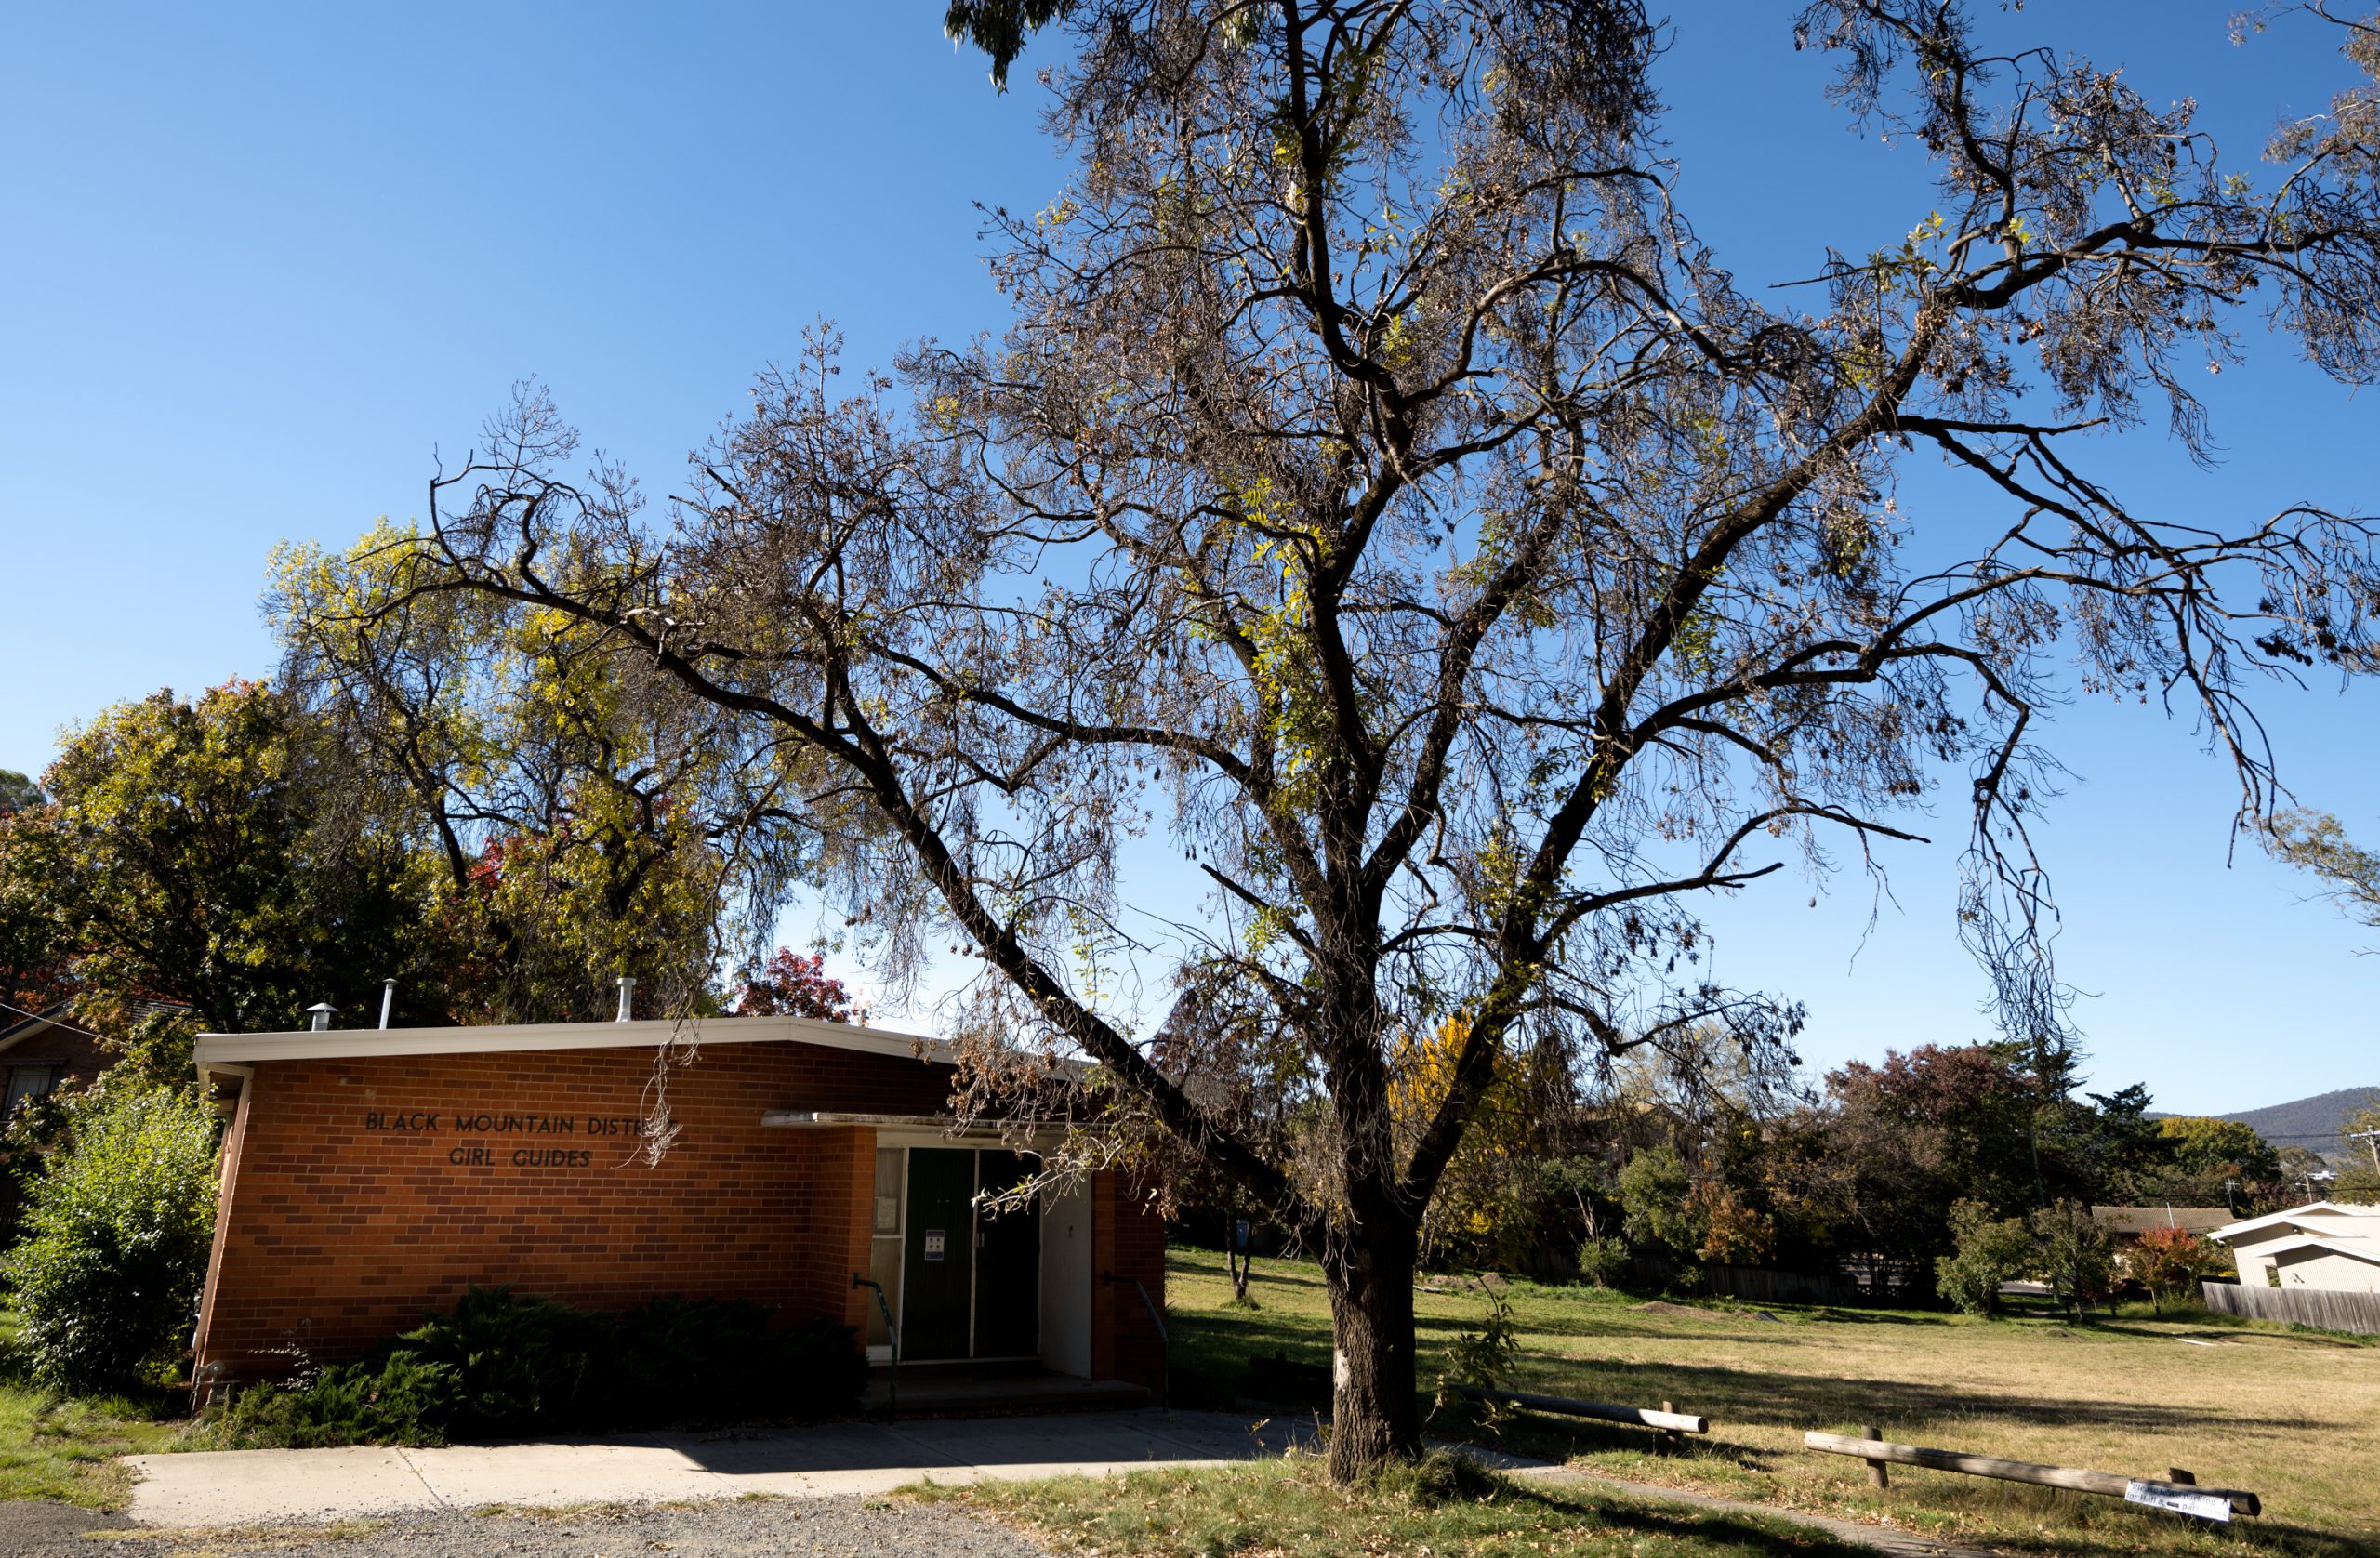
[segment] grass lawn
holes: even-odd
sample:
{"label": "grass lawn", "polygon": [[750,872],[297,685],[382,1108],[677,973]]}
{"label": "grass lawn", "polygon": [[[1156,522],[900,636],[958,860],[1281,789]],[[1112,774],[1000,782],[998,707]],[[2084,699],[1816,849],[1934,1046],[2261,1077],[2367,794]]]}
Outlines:
{"label": "grass lawn", "polygon": [[138,1404],[111,1398],[90,1401],[63,1399],[49,1392],[12,1382],[0,1382],[0,1500],[40,1499],[68,1502],[96,1509],[117,1509],[128,1494],[130,1477],[111,1458],[167,1449],[181,1425],[177,1421],[152,1421]]}
{"label": "grass lawn", "polygon": [[[93,1509],[119,1508],[128,1494],[131,1478],[112,1458],[169,1448],[183,1425],[153,1406],[119,1398],[73,1399],[13,1379],[0,1378],[0,1500],[38,1499],[72,1503]],[[0,1353],[16,1333],[13,1314],[0,1307]]]}
{"label": "grass lawn", "polygon": [[[1642,1406],[1666,1400],[1712,1419],[1712,1433],[1681,1457],[1658,1457],[1646,1432],[1524,1414],[1497,1434],[1441,1415],[1432,1433],[1492,1442],[1610,1474],[1923,1531],[1940,1538],[2029,1553],[2300,1553],[2333,1558],[2380,1551],[2380,1345],[2259,1326],[2126,1315],[2072,1327],[2048,1315],[1984,1322],[1928,1313],[1836,1310],[1701,1302],[1646,1309],[1638,1297],[1516,1282],[1509,1291],[1525,1348],[1514,1388]],[[1782,1551],[1773,1537],[1729,1540],[1708,1518],[1611,1500],[1586,1500],[1592,1512],[1558,1515],[1567,1498],[1538,1500],[1531,1513],[1570,1536],[1527,1535],[1517,1500],[1474,1529],[1393,1535],[1394,1511],[1365,1516],[1305,1469],[1288,1468],[981,1491],[963,1496],[1018,1516],[1063,1544],[1111,1552],[1324,1551],[1331,1531],[1352,1532],[1343,1551],[1453,1553]],[[1282,1393],[1250,1374],[1250,1354],[1328,1363],[1328,1316],[1318,1273],[1310,1263],[1259,1261],[1251,1311],[1232,1308],[1222,1256],[1178,1248],[1170,1259],[1168,1301],[1177,1404],[1220,1406]],[[1870,1423],[1889,1440],[2152,1477],[2184,1466],[2203,1483],[2258,1492],[2266,1515],[2227,1528],[2134,1510],[2117,1500],[1897,1466],[1888,1491],[1869,1488],[1861,1462],[1801,1448],[1805,1429],[1857,1432]],[[1447,1343],[1485,1313],[1476,1293],[1417,1294],[1426,1391]],[[1172,1537],[1160,1531],[1168,1507],[1181,1511]]]}

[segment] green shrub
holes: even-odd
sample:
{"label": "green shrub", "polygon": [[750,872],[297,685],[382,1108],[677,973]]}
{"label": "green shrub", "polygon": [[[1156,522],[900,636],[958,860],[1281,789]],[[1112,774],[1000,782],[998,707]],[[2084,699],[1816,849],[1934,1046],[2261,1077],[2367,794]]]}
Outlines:
{"label": "green shrub", "polygon": [[1616,1286],[1628,1273],[1631,1265],[1628,1248],[1624,1240],[1616,1236],[1589,1237],[1582,1242],[1577,1253],[1580,1281],[1598,1287],[1608,1287]]}
{"label": "green shrub", "polygon": [[622,1314],[598,1314],[499,1288],[471,1289],[455,1309],[388,1341],[364,1360],[332,1367],[285,1386],[256,1388],[238,1396],[220,1419],[220,1433],[231,1443],[300,1447],[364,1442],[417,1445],[574,1429],[596,1430],[827,1416],[855,1408],[866,1367],[850,1328],[826,1320],[786,1330],[773,1328],[770,1310],[746,1301],[663,1298]]}
{"label": "green shrub", "polygon": [[448,1314],[430,1316],[383,1353],[388,1364],[422,1365],[443,1371],[447,1392],[437,1408],[443,1429],[463,1437],[500,1437],[572,1418],[598,1355],[605,1350],[615,1321],[544,1299],[514,1295],[509,1287],[472,1288]]}
{"label": "green shrub", "polygon": [[2047,1275],[2058,1300],[2079,1314],[2090,1303],[2108,1299],[2114,1282],[2114,1257],[2108,1235],[2081,1202],[2062,1200],[2030,1213],[2028,1224],[2033,1242],[2035,1268]]}
{"label": "green shrub", "polygon": [[287,1385],[260,1387],[241,1393],[218,1421],[221,1436],[234,1445],[308,1448],[364,1443],[423,1446],[443,1444],[463,1392],[448,1367],[403,1353],[332,1367]]}
{"label": "green shrub", "polygon": [[1625,1233],[1640,1242],[1659,1244],[1681,1261],[1690,1260],[1701,1243],[1703,1231],[1698,1224],[1692,1201],[1693,1183],[1686,1166],[1674,1149],[1664,1146],[1638,1150],[1620,1172],[1618,1184],[1626,1217]]}
{"label": "green shrub", "polygon": [[1964,1198],[1951,1206],[1950,1218],[1956,1253],[1936,1259],[1937,1286],[1942,1296],[1958,1308],[1972,1314],[1990,1314],[1997,1309],[2001,1284],[2023,1275],[2036,1255],[2033,1241],[2022,1219],[1994,1220],[1990,1206]]}
{"label": "green shrub", "polygon": [[1482,1287],[1488,1311],[1476,1329],[1461,1330],[1447,1343],[1448,1368],[1441,1380],[1442,1390],[1455,1383],[1488,1390],[1502,1389],[1516,1364],[1519,1353],[1519,1331],[1511,1302],[1502,1293]]}
{"label": "green shrub", "polygon": [[45,1383],[75,1391],[135,1388],[178,1358],[192,1327],[212,1239],[216,1192],[216,1119],[209,1106],[192,1091],[135,1086],[99,1089],[71,1104],[66,1142],[48,1156],[30,1190],[23,1237],[4,1262],[20,1312],[19,1353],[30,1373]]}

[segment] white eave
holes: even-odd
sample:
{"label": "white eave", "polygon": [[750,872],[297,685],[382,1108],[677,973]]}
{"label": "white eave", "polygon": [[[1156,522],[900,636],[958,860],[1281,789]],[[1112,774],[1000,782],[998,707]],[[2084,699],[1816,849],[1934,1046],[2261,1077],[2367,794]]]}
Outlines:
{"label": "white eave", "polygon": [[947,1042],[906,1033],[787,1016],[713,1018],[681,1023],[670,1020],[426,1028],[344,1029],[244,1034],[202,1034],[195,1041],[195,1062],[202,1076],[225,1067],[274,1062],[655,1048],[673,1040],[689,1044],[791,1042],[843,1050],[950,1063],[954,1056]]}
{"label": "white eave", "polygon": [[2311,1249],[2336,1254],[2380,1265],[2380,1248],[2367,1240],[2303,1234],[2261,1247],[2256,1252],[2261,1256],[2277,1256],[2284,1253]]}
{"label": "white eave", "polygon": [[2356,1218],[2373,1215],[2373,1208],[2338,1204],[2324,1200],[2254,1218],[2233,1222],[2211,1231],[2207,1236],[2218,1240],[2224,1240],[2270,1228],[2294,1225],[2298,1220],[2314,1217],[2336,1217]]}

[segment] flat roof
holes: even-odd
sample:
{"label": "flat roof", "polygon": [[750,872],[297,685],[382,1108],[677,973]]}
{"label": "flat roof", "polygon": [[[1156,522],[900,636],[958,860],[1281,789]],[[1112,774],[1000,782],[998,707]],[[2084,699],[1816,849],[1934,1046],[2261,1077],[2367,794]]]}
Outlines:
{"label": "flat roof", "polygon": [[2153,1227],[2170,1226],[2202,1233],[2230,1224],[2234,1214],[2223,1208],[2102,1206],[2093,1208],[2094,1219],[2109,1228],[2124,1233],[2138,1233]]}
{"label": "flat roof", "polygon": [[790,1016],[731,1016],[702,1019],[437,1027],[367,1028],[198,1035],[194,1058],[201,1075],[217,1068],[286,1061],[526,1052],[602,1049],[654,1048],[675,1039],[695,1044],[790,1042],[879,1055],[913,1057],[949,1064],[954,1057],[946,1041],[898,1031]]}

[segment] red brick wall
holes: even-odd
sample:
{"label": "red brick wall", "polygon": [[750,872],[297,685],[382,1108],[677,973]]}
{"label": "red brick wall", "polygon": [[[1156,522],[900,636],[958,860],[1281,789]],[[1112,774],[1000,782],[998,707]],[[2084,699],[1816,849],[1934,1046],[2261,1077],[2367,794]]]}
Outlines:
{"label": "red brick wall", "polygon": [[1092,1370],[1094,1377],[1117,1379],[1160,1390],[1165,1369],[1164,1346],[1141,1290],[1161,1314],[1164,1307],[1164,1224],[1128,1176],[1103,1170],[1092,1177],[1093,1240]]}
{"label": "red brick wall", "polygon": [[[6,1073],[20,1065],[60,1066],[60,1085],[88,1083],[118,1058],[88,1034],[73,1028],[52,1025],[25,1035],[0,1053],[0,1080],[5,1080]],[[13,1020],[13,1014],[0,1010],[0,1016]]]}
{"label": "red brick wall", "polygon": [[[644,1107],[654,1056],[644,1049],[262,1063],[246,1087],[227,1145],[226,1185],[198,1340],[198,1367],[237,1379],[351,1355],[458,1299],[469,1285],[499,1283],[588,1307],[621,1308],[664,1294],[747,1299],[856,1324],[863,1314],[849,1276],[866,1268],[873,1130],[852,1128],[762,1128],[762,1111],[785,1109],[918,1115],[945,1108],[949,1067],[792,1043],[718,1044],[668,1075],[669,1115],[681,1134],[655,1166],[634,1161],[632,1134],[590,1134],[590,1119],[630,1132]],[[569,1118],[571,1131],[457,1128],[457,1114]],[[367,1116],[435,1115],[432,1130],[367,1129]],[[514,1153],[585,1154],[553,1168],[516,1166]]]}

